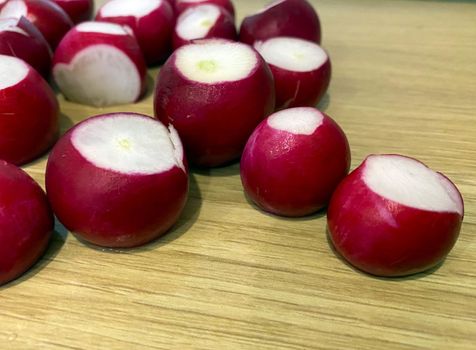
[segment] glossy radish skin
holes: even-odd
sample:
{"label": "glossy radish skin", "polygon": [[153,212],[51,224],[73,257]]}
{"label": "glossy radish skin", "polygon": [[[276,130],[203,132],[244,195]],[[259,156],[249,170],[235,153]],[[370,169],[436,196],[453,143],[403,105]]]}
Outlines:
{"label": "glossy radish skin", "polygon": [[100,107],[136,102],[145,91],[146,65],[139,46],[134,36],[122,26],[116,24],[103,22],[83,22],[72,29],[63,39],[55,52],[53,59],[53,78],[66,98],[75,102]]}
{"label": "glossy radish skin", "polygon": [[284,110],[273,114],[266,119],[258,126],[250,137],[243,152],[240,165],[241,178],[245,192],[251,200],[264,210],[281,216],[304,216],[315,212],[326,206],[335,188],[348,172],[350,163],[350,153],[348,141],[343,131],[331,118],[314,108],[308,107],[298,107]]}
{"label": "glossy radish skin", "polygon": [[0,54],[17,57],[25,61],[38,71],[44,78],[48,77],[51,69],[52,53],[48,44],[41,33],[35,26],[24,17],[19,19],[11,18],[0,19]]}
{"label": "glossy radish skin", "polygon": [[263,41],[273,37],[284,36],[295,37],[311,41],[319,44],[321,40],[321,32],[319,19],[316,12],[310,3],[305,0],[278,0],[269,5],[259,12],[253,15],[248,16],[243,19],[240,29],[240,41],[252,45],[257,41]]}
{"label": "glossy radish skin", "polygon": [[381,276],[401,276],[421,272],[433,267],[443,260],[450,251],[457,240],[463,217],[463,200],[458,190],[450,180],[441,174],[433,171],[417,160],[399,155],[371,155],[341,183],[332,197],[328,211],[328,226],[331,238],[336,249],[350,264],[368,273]]}
{"label": "glossy radish skin", "polygon": [[39,156],[49,148],[56,138],[58,131],[58,119],[59,107],[54,93],[50,87],[37,71],[23,61],[15,57],[0,55],[0,104],[2,118],[0,118],[0,158],[17,165],[23,164],[32,160]]}
{"label": "glossy radish skin", "polygon": [[177,15],[179,15],[186,10],[192,7],[205,4],[210,4],[214,5],[219,6],[226,10],[231,16],[234,20],[235,14],[235,10],[233,4],[231,0],[172,0],[175,1],[175,8]]}
{"label": "glossy radish skin", "polygon": [[93,13],[94,5],[93,0],[52,0],[64,10],[75,24],[91,19],[92,13]]}
{"label": "glossy radish skin", "polygon": [[28,270],[41,256],[46,249],[53,231],[54,223],[53,215],[44,192],[32,178],[21,169],[0,159],[0,198],[1,203],[0,220],[0,286],[18,277]]}
{"label": "glossy radish skin", "polygon": [[265,41],[255,43],[255,47],[260,53],[269,65],[274,77],[276,92],[276,108],[278,109],[302,106],[316,106],[322,98],[327,90],[331,77],[331,63],[329,57],[326,52],[315,43],[297,38],[285,37],[276,37]]}
{"label": "glossy radish skin", "polygon": [[240,155],[247,139],[259,122],[274,110],[274,90],[272,77],[268,67],[262,58],[249,46],[239,43],[214,39],[199,41],[190,45],[183,46],[175,51],[160,70],[156,85],[154,107],[156,117],[165,123],[171,123],[178,131],[184,143],[189,161],[199,166],[205,167],[218,166],[237,159]]}
{"label": "glossy radish skin", "polygon": [[220,38],[232,40],[238,39],[233,17],[225,10],[219,6],[208,4],[191,7],[186,10],[178,17],[173,36],[173,45],[174,49],[187,44],[190,44],[193,40],[211,38]]}
{"label": "glossy radish skin", "polygon": [[22,15],[25,17],[35,25],[43,35],[53,50],[55,49],[66,32],[72,28],[73,24],[68,15],[57,5],[53,2],[48,0],[10,0],[5,5],[0,12],[0,18],[10,18],[10,17],[19,19]]}
{"label": "glossy radish skin", "polygon": [[93,117],[79,124],[66,133],[54,147],[48,160],[46,172],[46,185],[48,197],[59,220],[70,230],[85,240],[97,245],[111,247],[131,247],[145,244],[166,232],[177,220],[185,204],[188,190],[188,175],[182,146],[175,130],[169,130],[157,120],[141,115],[130,113],[117,113]]}
{"label": "glossy radish skin", "polygon": [[167,57],[171,50],[171,39],[175,22],[175,17],[172,8],[168,2],[164,0],[142,0],[139,2],[132,2],[129,0],[113,0],[108,2],[100,8],[96,16],[96,20],[110,22],[129,26],[133,31],[141,48],[147,63],[150,65],[159,63]]}

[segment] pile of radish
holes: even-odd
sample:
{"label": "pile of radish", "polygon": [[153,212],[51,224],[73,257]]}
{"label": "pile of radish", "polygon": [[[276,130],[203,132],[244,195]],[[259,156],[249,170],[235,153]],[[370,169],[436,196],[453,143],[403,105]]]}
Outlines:
{"label": "pile of radish", "polygon": [[[312,214],[328,206],[329,234],[336,249],[347,261],[359,269],[375,275],[398,276],[419,272],[435,266],[449,253],[458,236],[463,217],[463,200],[454,183],[416,160],[401,155],[372,155],[350,174],[350,148],[345,133],[333,119],[316,108],[328,89],[331,78],[331,59],[321,45],[321,29],[318,14],[306,0],[278,0],[243,20],[238,31],[235,25],[235,8],[230,0],[110,0],[97,10],[93,20],[93,0],[7,0],[0,2],[0,158],[0,194],[3,209],[0,216],[0,285],[19,276],[35,263],[46,248],[53,228],[53,215],[80,239],[99,246],[128,248],[144,244],[167,232],[177,221],[186,203],[188,192],[188,162],[195,167],[223,166],[240,159],[241,179],[246,196],[261,209],[277,215],[297,217]],[[95,107],[116,106],[138,102],[146,92],[147,66],[162,64],[154,89],[154,117],[118,111],[88,118],[70,129],[57,142],[59,105],[48,81],[54,82],[66,100]],[[17,166],[36,159],[52,147],[45,171],[46,193]]]}

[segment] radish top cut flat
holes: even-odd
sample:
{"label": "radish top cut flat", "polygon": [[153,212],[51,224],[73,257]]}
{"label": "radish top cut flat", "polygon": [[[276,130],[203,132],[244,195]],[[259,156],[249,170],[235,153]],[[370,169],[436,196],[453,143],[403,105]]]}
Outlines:
{"label": "radish top cut flat", "polygon": [[269,126],[277,130],[286,131],[293,134],[302,135],[312,135],[318,127],[322,124],[324,117],[320,112],[312,108],[302,107],[287,109],[275,113],[269,117],[267,122]]}
{"label": "radish top cut flat", "polygon": [[425,166],[424,164],[411,158],[394,155],[376,155],[368,157],[365,163],[364,174],[364,182],[372,191],[385,198],[410,207],[424,210],[440,212],[455,212],[462,215],[463,211],[463,205],[457,189],[447,178]]}
{"label": "radish top cut flat", "polygon": [[123,0],[114,0],[105,4],[101,9],[101,15],[104,17],[133,16],[137,18],[146,16],[161,5],[163,0],[143,0],[139,1]]}
{"label": "radish top cut flat", "polygon": [[96,166],[102,168],[126,174],[137,174],[148,175],[165,172],[176,166],[185,171],[183,161],[183,148],[177,133],[173,127],[167,128],[162,124],[151,118],[125,114],[116,114],[101,118],[94,118],[82,123],[75,128],[71,137],[73,145],[83,157]]}
{"label": "radish top cut flat", "polygon": [[3,19],[0,19],[0,32],[6,31],[18,33],[28,37],[31,36],[27,32],[17,26],[19,21],[19,19],[15,18],[7,18]]}
{"label": "radish top cut flat", "polygon": [[23,2],[25,1],[8,1],[2,9],[0,13],[0,16],[4,18],[10,17],[15,18],[19,18],[22,16],[26,16],[27,12],[27,8],[25,3]]}
{"label": "radish top cut flat", "polygon": [[95,22],[89,21],[91,22],[84,22],[80,24],[75,27],[78,32],[101,33],[105,34],[118,35],[130,35],[124,27],[113,23],[103,22]]}
{"label": "radish top cut flat", "polygon": [[24,79],[27,75],[29,71],[29,67],[21,60],[17,58],[9,56],[0,55],[0,90],[2,90],[12,86],[14,86]]}
{"label": "radish top cut flat", "polygon": [[176,65],[179,71],[187,78],[194,81],[211,84],[215,83],[236,81],[241,80],[249,76],[258,64],[257,54],[248,45],[220,40],[211,40],[211,41],[183,46],[176,51]]}
{"label": "radish top cut flat", "polygon": [[258,51],[268,63],[287,70],[299,72],[305,72],[315,70],[321,66],[327,61],[328,57],[327,53],[318,45],[312,42],[298,38],[284,37],[276,37],[265,41],[256,43],[255,46]]}
{"label": "radish top cut flat", "polygon": [[220,11],[218,7],[214,5],[201,5],[199,6],[190,8],[181,14],[178,19],[177,28],[177,32],[180,37],[187,40],[191,40],[205,37],[216,22],[220,15]]}

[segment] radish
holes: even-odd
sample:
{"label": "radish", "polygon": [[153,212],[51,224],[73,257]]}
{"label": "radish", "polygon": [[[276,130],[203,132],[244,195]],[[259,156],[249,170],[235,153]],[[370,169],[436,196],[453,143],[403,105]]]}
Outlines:
{"label": "radish", "polygon": [[0,19],[0,54],[14,56],[23,59],[40,73],[44,78],[48,77],[51,67],[52,53],[48,44],[41,33],[35,26],[24,17],[19,19],[11,18]]}
{"label": "radish", "polygon": [[56,48],[60,40],[73,25],[72,21],[66,13],[57,5],[53,2],[48,0],[9,0],[4,6],[0,12],[0,18],[8,18],[10,17],[20,19],[21,15],[25,17],[35,25],[43,35],[53,50]]}
{"label": "radish", "polygon": [[208,167],[222,165],[238,158],[249,136],[262,119],[273,111],[275,98],[272,76],[268,66],[257,52],[247,45],[220,39],[197,40],[194,44],[183,46],[175,51],[160,70],[156,85],[154,107],[156,116],[165,123],[172,123],[178,131],[184,143],[189,161],[199,166]]}
{"label": "radish", "polygon": [[54,219],[45,194],[41,188],[29,175],[19,168],[4,161],[0,160],[0,249],[0,286],[18,277],[30,268],[41,256],[46,249],[54,227]]}
{"label": "radish", "polygon": [[142,0],[137,2],[129,0],[111,0],[99,9],[95,20],[111,22],[123,25],[128,25],[134,32],[148,65],[155,64],[166,58],[170,52],[171,48],[171,39],[175,21],[175,17],[172,8],[168,2],[164,0]]}
{"label": "radish", "polygon": [[144,244],[163,234],[175,223],[185,204],[188,190],[188,174],[181,142],[173,127],[166,127],[154,118],[132,113],[113,113],[90,118],[78,124],[67,132],[58,142],[53,149],[48,160],[46,171],[46,185],[48,197],[59,220],[70,230],[85,240],[97,245],[111,247],[131,247]]}
{"label": "radish", "polygon": [[457,240],[464,213],[462,197],[455,185],[445,176],[432,170],[422,163],[414,159],[399,155],[371,155],[341,183],[333,195],[328,209],[328,226],[331,238],[337,251],[351,264],[368,273],[381,276],[401,276],[420,272],[435,266],[445,258]]}
{"label": "radish", "polygon": [[91,17],[93,12],[94,6],[93,0],[53,0],[56,4],[62,8],[69,16],[73,22],[77,24],[77,23],[89,20]]}
{"label": "radish", "polygon": [[276,112],[263,121],[255,130],[249,139],[243,152],[240,165],[241,179],[245,192],[251,200],[264,210],[278,215],[289,216],[304,216],[323,208],[328,202],[335,188],[348,172],[350,164],[350,153],[348,141],[344,133],[338,125],[328,116],[314,108],[308,107],[297,107]]}
{"label": "radish", "polygon": [[179,16],[175,27],[173,39],[173,45],[174,49],[189,43],[196,39],[213,38],[221,38],[233,40],[237,40],[237,34],[233,18],[227,11],[220,7],[215,5],[206,4],[191,7],[186,10]]}
{"label": "radish", "polygon": [[310,3],[305,0],[277,0],[255,14],[244,18],[240,28],[240,41],[252,45],[257,41],[263,41],[273,37],[283,36],[296,37],[311,41],[319,44],[321,40],[321,32],[319,19],[316,12]]}
{"label": "radish", "polygon": [[286,37],[275,37],[262,42],[256,42],[255,47],[269,65],[274,77],[276,92],[276,108],[285,108],[301,106],[315,106],[321,99],[327,90],[331,76],[331,65],[330,60],[326,52],[318,45],[312,42],[298,38]]}
{"label": "radish", "polygon": [[53,91],[37,71],[20,59],[10,56],[0,55],[0,107],[2,118],[0,118],[0,158],[17,165],[25,163],[32,160],[47,150],[55,140],[58,130],[58,120],[59,106]]}
{"label": "radish", "polygon": [[55,52],[53,59],[53,77],[60,89],[67,99],[84,104],[100,107],[134,102],[140,98],[145,89],[146,68],[144,59],[134,36],[122,26],[116,24],[103,22],[83,22],[67,33]]}
{"label": "radish", "polygon": [[1,9],[5,4],[8,0],[0,0],[0,11]]}
{"label": "radish", "polygon": [[174,4],[176,12],[178,15],[190,8],[198,5],[209,4],[219,6],[226,10],[231,16],[234,20],[235,14],[235,10],[233,4],[231,0],[175,0],[175,4]]}

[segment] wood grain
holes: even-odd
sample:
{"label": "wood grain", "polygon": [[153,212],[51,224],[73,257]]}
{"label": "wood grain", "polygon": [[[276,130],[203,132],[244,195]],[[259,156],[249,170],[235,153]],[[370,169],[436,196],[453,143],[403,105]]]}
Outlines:
{"label": "wood grain", "polygon": [[[349,136],[352,152],[352,169],[368,154],[385,152],[400,153],[418,158],[453,179],[464,195],[466,211],[459,241],[443,264],[429,272],[401,279],[379,279],[356,271],[335,255],[327,239],[325,213],[295,220],[279,218],[261,212],[246,200],[240,182],[237,164],[222,168],[192,173],[190,198],[180,222],[162,239],[140,248],[121,252],[95,249],[80,242],[60,225],[44,258],[24,276],[0,289],[0,349],[403,349],[476,349],[476,148],[476,5],[466,2],[375,0],[313,1],[322,19],[324,45],[333,60],[333,76],[330,90],[320,107],[340,124]],[[62,130],[91,115],[112,111],[135,111],[152,115],[152,97],[150,92],[144,100],[135,105],[96,109],[69,103],[59,96],[62,108]],[[238,0],[236,4],[238,19],[260,8],[265,1]],[[45,157],[24,167],[39,183],[44,184]],[[150,88],[157,72],[150,70]]]}

